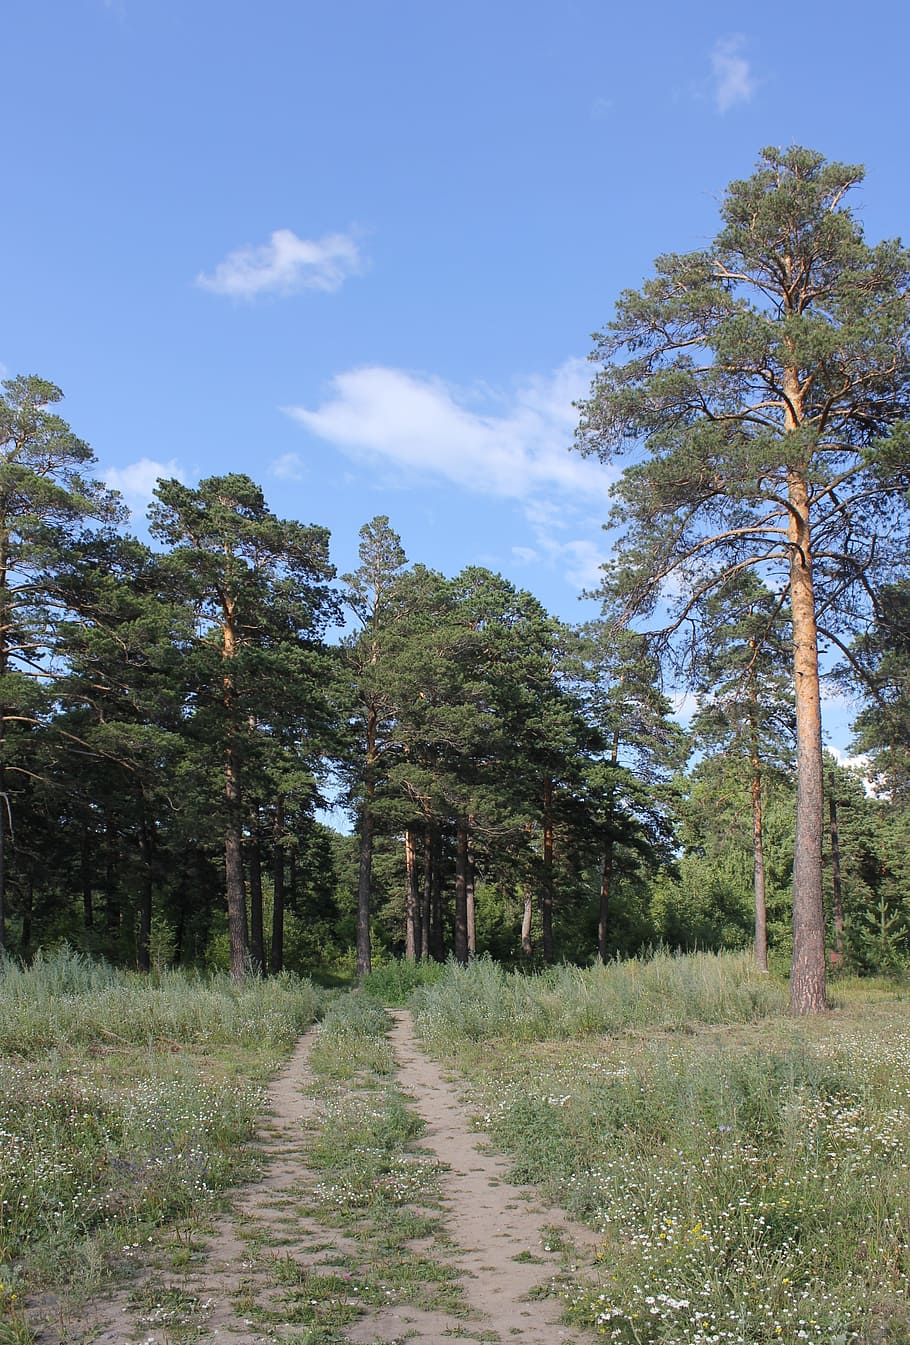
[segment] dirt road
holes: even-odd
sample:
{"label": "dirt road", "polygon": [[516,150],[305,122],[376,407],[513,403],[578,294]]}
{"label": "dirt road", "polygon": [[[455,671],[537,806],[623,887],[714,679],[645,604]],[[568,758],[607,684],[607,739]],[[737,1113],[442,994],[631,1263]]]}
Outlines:
{"label": "dirt road", "polygon": [[[568,1242],[582,1262],[591,1262],[595,1247],[592,1232],[569,1224],[562,1213],[543,1207],[532,1190],[509,1184],[506,1160],[489,1152],[486,1137],[474,1131],[455,1087],[417,1045],[408,1012],[393,1015],[392,1039],[400,1084],[426,1125],[419,1144],[442,1164],[444,1247],[434,1254],[448,1258],[463,1291],[464,1311],[421,1306],[402,1300],[378,1307],[357,1302],[334,1329],[300,1334],[284,1309],[290,1267],[299,1285],[320,1274],[342,1282],[363,1251],[342,1232],[322,1224],[312,1215],[315,1177],[306,1164],[308,1138],[320,1124],[308,1061],[313,1032],[304,1037],[269,1091],[269,1110],[259,1136],[265,1159],[263,1178],[237,1192],[231,1212],[218,1220],[203,1246],[193,1245],[145,1268],[130,1286],[80,1312],[63,1312],[48,1300],[37,1313],[38,1345],[184,1345],[249,1345],[287,1340],[323,1345],[345,1341],[355,1345],[462,1345],[479,1341],[536,1345],[583,1345],[594,1338],[560,1324],[560,1300],[538,1294],[560,1267],[558,1245]],[[359,1265],[359,1276],[369,1278],[370,1265]]]}

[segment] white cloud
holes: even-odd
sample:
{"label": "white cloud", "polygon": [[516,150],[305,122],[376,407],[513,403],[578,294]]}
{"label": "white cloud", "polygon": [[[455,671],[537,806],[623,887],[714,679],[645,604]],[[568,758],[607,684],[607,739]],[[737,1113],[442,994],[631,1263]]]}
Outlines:
{"label": "white cloud", "polygon": [[109,467],[102,470],[102,478],[108,486],[120,492],[134,516],[144,516],[159,480],[175,478],[184,483],[187,475],[174,458],[163,463],[145,457],[123,468]]}
{"label": "white cloud", "polygon": [[333,292],[350,276],[358,273],[364,268],[360,250],[354,238],[347,234],[329,234],[317,240],[301,239],[290,229],[279,229],[272,232],[268,243],[260,246],[247,246],[230,253],[209,275],[198,274],[196,284],[215,293],[250,300],[263,293],[290,294],[305,289]]}
{"label": "white cloud", "polygon": [[518,545],[511,547],[512,555],[523,564],[533,564],[540,561],[540,555],[534,548]]}
{"label": "white cloud", "polygon": [[719,39],[711,51],[711,63],[714,80],[714,93],[716,109],[723,114],[737,104],[750,102],[758,86],[749,62],[742,53],[745,42],[743,35],[739,34]]}
{"label": "white cloud", "polygon": [[550,491],[605,501],[611,476],[601,467],[568,451],[578,414],[571,404],[587,392],[590,381],[587,362],[573,358],[550,375],[527,378],[508,395],[472,397],[437,378],[381,366],[352,369],[333,378],[331,395],[319,408],[289,407],[287,412],[316,437],[326,440],[354,458],[378,459],[414,477],[435,477],[478,493],[520,500],[546,499]]}
{"label": "white cloud", "polygon": [[306,474],[306,469],[302,459],[297,453],[288,452],[273,460],[269,465],[269,474],[280,479],[299,481],[303,480]]}

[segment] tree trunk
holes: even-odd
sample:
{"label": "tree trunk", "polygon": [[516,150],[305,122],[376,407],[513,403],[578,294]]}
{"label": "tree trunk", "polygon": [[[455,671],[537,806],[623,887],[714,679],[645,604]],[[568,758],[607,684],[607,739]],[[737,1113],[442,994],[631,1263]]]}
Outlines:
{"label": "tree trunk", "polygon": [[423,863],[420,920],[422,935],[421,955],[423,960],[429,960],[431,953],[431,924],[433,864],[432,833],[430,826],[426,826],[423,831]]}
{"label": "tree trunk", "polygon": [[242,981],[247,973],[249,940],[242,851],[242,805],[239,770],[234,752],[229,747],[226,754],[225,781],[226,820],[224,844],[225,864],[225,880],[230,949],[230,968],[232,979],[237,982]]}
{"label": "tree trunk", "polygon": [[790,1009],[795,1014],[819,1013],[827,1009],[822,868],[823,814],[823,767],[817,633],[810,539],[808,492],[804,473],[790,468],[788,485],[790,508],[788,531],[797,733],[797,787],[796,828],[793,882],[793,950],[790,983]]}
{"label": "tree trunk", "polygon": [[751,761],[752,768],[751,795],[753,833],[753,877],[754,899],[754,961],[757,968],[764,973],[768,971],[766,896],[766,874],[763,847],[763,820],[761,763],[753,742]]}
{"label": "tree trunk", "polygon": [[151,827],[143,805],[141,809],[138,831],[138,840],[143,869],[140,893],[139,924],[137,957],[138,967],[141,972],[148,973],[151,968],[151,933],[153,894],[153,847]]}
{"label": "tree trunk", "polygon": [[121,920],[121,913],[116,878],[117,843],[115,829],[109,811],[105,816],[105,922],[109,943],[109,956],[115,956],[114,941],[119,932]]}
{"label": "tree trunk", "polygon": [[834,950],[838,962],[843,961],[844,943],[844,917],[842,879],[837,808],[836,800],[832,792],[829,796],[829,830],[831,854],[831,865],[833,889],[833,906]]}
{"label": "tree trunk", "polygon": [[242,849],[242,796],[240,760],[236,745],[237,731],[237,695],[231,663],[237,653],[236,615],[235,604],[225,599],[222,632],[222,703],[225,715],[226,742],[224,759],[226,816],[224,842],[225,866],[225,885],[229,932],[231,977],[237,983],[246,977],[249,940]]}
{"label": "tree trunk", "polygon": [[443,919],[442,882],[442,838],[438,825],[431,830],[431,921],[432,937],[431,950],[435,959],[440,962],[445,962],[446,956],[445,923]]}
{"label": "tree trunk", "polygon": [[469,956],[467,912],[467,875],[468,831],[465,819],[459,818],[456,831],[456,862],[455,885],[454,930],[454,954],[456,961],[463,965],[468,964]]}
{"label": "tree trunk", "polygon": [[273,908],[271,940],[270,970],[274,976],[283,970],[284,923],[285,896],[283,835],[284,831],[284,798],[279,794],[276,800],[273,834],[272,872],[273,876]]}
{"label": "tree trunk", "polygon": [[361,808],[355,977],[358,984],[371,972],[371,889],[374,821],[373,810],[375,787],[375,763],[377,748],[378,724],[378,712],[372,704],[368,709],[366,732],[366,749],[364,769],[364,796]]}
{"label": "tree trunk", "polygon": [[541,899],[542,915],[542,930],[544,961],[550,965],[554,959],[554,950],[552,920],[553,914],[553,821],[552,812],[553,790],[552,781],[548,778],[544,783],[543,806],[543,862]]}
{"label": "tree trunk", "polygon": [[84,823],[82,829],[80,851],[80,872],[83,908],[83,916],[84,928],[88,931],[92,929],[94,924],[93,893],[91,858],[88,823]]}
{"label": "tree trunk", "polygon": [[409,827],[405,832],[406,884],[405,907],[405,956],[408,961],[420,960],[421,952],[420,896],[417,863],[417,836],[415,830]]}
{"label": "tree trunk", "polygon": [[533,908],[533,898],[530,890],[527,886],[524,891],[522,924],[521,929],[521,936],[522,954],[529,959],[533,954],[533,948],[531,935]]}
{"label": "tree trunk", "polygon": [[261,850],[258,831],[258,810],[250,820],[251,833],[248,849],[248,864],[250,899],[250,955],[251,969],[255,975],[261,975],[266,971],[263,910],[262,871]]}
{"label": "tree trunk", "polygon": [[607,962],[607,945],[609,910],[614,862],[614,841],[612,836],[606,841],[602,861],[598,919],[598,954],[602,963]]}
{"label": "tree trunk", "polygon": [[32,925],[34,902],[34,876],[30,868],[27,878],[22,917],[22,931],[20,955],[23,959],[27,959],[31,956]]}
{"label": "tree trunk", "polygon": [[372,852],[373,848],[372,813],[370,806],[365,802],[362,810],[360,832],[358,898],[356,942],[356,961],[355,976],[358,984],[371,972],[371,942],[370,919]]}
{"label": "tree trunk", "polygon": [[[6,787],[5,752],[5,710],[0,706],[0,958],[5,953],[7,945],[6,934],[6,853],[7,815],[9,811],[9,800]],[[5,671],[6,665],[5,650],[0,650],[0,671]],[[0,642],[5,634],[5,630],[0,632]]]}
{"label": "tree trunk", "polygon": [[469,817],[467,835],[466,874],[466,908],[468,953],[470,959],[476,956],[476,914],[474,848],[473,839],[474,817]]}

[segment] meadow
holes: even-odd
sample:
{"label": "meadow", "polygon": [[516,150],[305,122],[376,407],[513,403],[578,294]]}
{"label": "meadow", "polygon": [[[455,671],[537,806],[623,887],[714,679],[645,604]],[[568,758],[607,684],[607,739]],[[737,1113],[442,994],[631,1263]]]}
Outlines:
{"label": "meadow", "polygon": [[87,1296],[143,1257],[160,1229],[211,1211],[222,1192],[250,1173],[255,1160],[248,1144],[263,1105],[263,1085],[322,1007],[322,995],[306,982],[286,977],[234,987],[227,977],[197,977],[168,971],[153,979],[115,970],[64,948],[24,969],[8,963],[0,981],[0,1344],[30,1340],[22,1309],[27,1293],[50,1287],[71,1296]]}
{"label": "meadow", "polygon": [[[769,1345],[777,1341],[830,1345],[899,1345],[910,1340],[910,1030],[905,992],[898,983],[843,981],[835,985],[833,1013],[804,1021],[786,1016],[786,986],[737,955],[664,957],[586,969],[563,967],[526,977],[484,961],[423,973],[395,965],[379,968],[359,994],[327,994],[291,976],[234,987],[226,978],[166,972],[150,979],[115,971],[64,951],[0,974],[0,1345],[23,1345],[31,1339],[23,1301],[38,1289],[85,1296],[144,1261],[162,1238],[199,1225],[258,1162],[250,1139],[263,1099],[262,1085],[309,1023],[324,1018],[311,1058],[324,1122],[309,1139],[314,1184],[309,1212],[371,1250],[361,1294],[452,1296],[442,1262],[417,1263],[403,1254],[411,1236],[446,1239],[436,1204],[446,1171],[420,1157],[419,1128],[395,1085],[383,1004],[409,1002],[424,1048],[460,1075],[478,1125],[513,1162],[514,1172],[596,1231],[600,1249],[594,1275],[561,1277],[555,1286],[573,1323],[621,1345]],[[340,1342],[342,1324],[326,1283],[327,1301],[307,1328],[313,1341]]]}
{"label": "meadow", "polygon": [[742,956],[694,956],[595,968],[585,972],[566,968],[523,982],[486,963],[458,971],[414,997],[418,1028],[431,1051],[450,1060],[470,1083],[479,1123],[513,1159],[516,1178],[539,1184],[553,1200],[596,1229],[602,1240],[596,1283],[565,1288],[570,1318],[623,1345],[757,1345],[780,1341],[825,1345],[910,1341],[910,1031],[906,998],[899,989],[848,981],[835,988],[835,1011],[815,1020],[787,1018],[783,985],[755,974]]}

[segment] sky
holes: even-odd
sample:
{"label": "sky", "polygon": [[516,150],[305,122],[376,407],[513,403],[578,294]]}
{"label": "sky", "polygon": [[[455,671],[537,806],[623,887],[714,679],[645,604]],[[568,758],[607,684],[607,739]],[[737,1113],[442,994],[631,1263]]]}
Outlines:
{"label": "sky", "polygon": [[[138,531],[156,479],[245,472],[259,482],[276,514],[328,527],[339,574],[356,567],[359,527],[386,513],[411,559],[452,575],[470,563],[498,570],[568,622],[596,616],[598,602],[584,598],[608,552],[609,471],[568,448],[593,369],[586,359],[621,290],[642,284],[659,253],[700,248],[715,235],[724,185],[751,172],[762,146],[804,144],[836,160],[865,163],[868,178],[855,202],[870,241],[906,233],[910,199],[904,97],[910,16],[891,0],[866,0],[861,14],[825,3],[623,5],[594,0],[4,0],[0,124],[4,129],[4,204],[0,219],[0,375],[39,374],[64,390],[62,412],[134,511]],[[834,697],[825,708],[831,743],[846,746],[850,711]]]}

